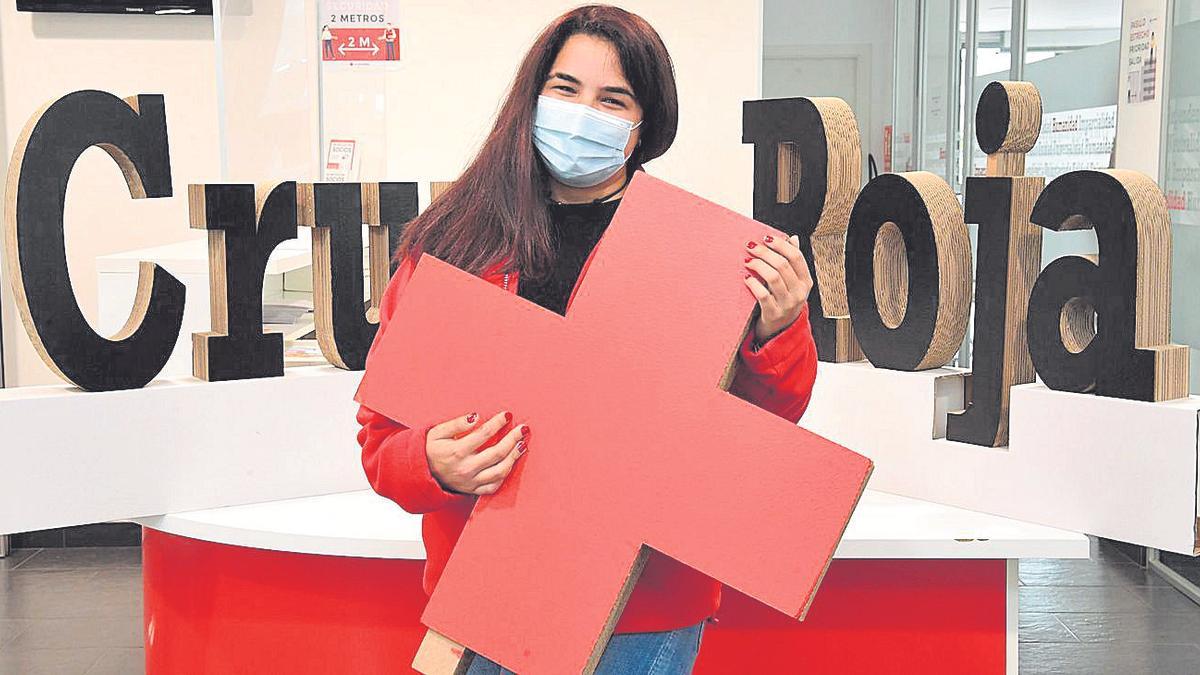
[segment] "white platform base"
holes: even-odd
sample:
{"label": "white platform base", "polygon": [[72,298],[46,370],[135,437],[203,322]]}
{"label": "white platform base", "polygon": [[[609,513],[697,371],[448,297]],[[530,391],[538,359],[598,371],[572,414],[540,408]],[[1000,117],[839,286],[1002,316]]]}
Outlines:
{"label": "white platform base", "polygon": [[866,362],[846,364],[821,363],[812,402],[800,424],[871,458],[877,463],[869,487],[893,493],[1191,555],[1197,547],[1199,396],[1167,403],[1149,403],[1053,391],[1034,383],[1012,389],[1010,447],[993,449],[944,440],[946,413],[962,407],[963,385],[959,370],[944,368],[915,374],[875,368]]}
{"label": "white platform base", "polygon": [[361,465],[353,396],[362,375],[326,366],[287,369],[285,377],[211,383],[189,378],[157,381],[142,389],[88,394],[70,386],[0,389],[0,428],[3,434],[0,473],[6,480],[0,492],[0,535],[150,515],[370,488]]}

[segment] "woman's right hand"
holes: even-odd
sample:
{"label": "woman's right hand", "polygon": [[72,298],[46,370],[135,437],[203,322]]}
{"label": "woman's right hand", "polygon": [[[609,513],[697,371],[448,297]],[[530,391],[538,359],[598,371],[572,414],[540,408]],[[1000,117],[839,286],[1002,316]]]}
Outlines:
{"label": "woman's right hand", "polygon": [[525,451],[528,441],[529,429],[527,425],[517,425],[492,445],[480,449],[483,444],[500,432],[511,420],[511,413],[502,412],[481,423],[476,413],[456,417],[431,427],[426,436],[426,453],[432,474],[446,490],[466,494],[484,495],[495,493],[510,472],[515,462]]}

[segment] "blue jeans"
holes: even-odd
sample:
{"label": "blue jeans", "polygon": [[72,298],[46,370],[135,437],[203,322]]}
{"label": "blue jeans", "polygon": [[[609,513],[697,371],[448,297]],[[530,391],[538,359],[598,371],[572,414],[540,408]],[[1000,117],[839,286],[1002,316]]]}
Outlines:
{"label": "blue jeans", "polygon": [[[690,675],[697,655],[705,624],[703,620],[697,624],[669,631],[613,634],[602,655],[594,675]],[[476,655],[465,675],[514,675],[512,671],[503,668],[481,655]]]}

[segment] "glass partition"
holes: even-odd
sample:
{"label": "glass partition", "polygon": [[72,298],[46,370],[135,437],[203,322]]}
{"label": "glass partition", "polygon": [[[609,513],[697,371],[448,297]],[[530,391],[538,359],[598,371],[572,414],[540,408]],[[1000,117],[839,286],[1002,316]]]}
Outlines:
{"label": "glass partition", "polygon": [[959,20],[961,7],[966,0],[927,0],[919,3],[921,20],[920,41],[918,126],[920,130],[919,158],[917,168],[935,173],[945,179],[953,186],[958,178],[957,165],[960,109],[960,92],[962,33]]}
{"label": "glass partition", "polygon": [[[283,0],[274,3],[222,0],[214,4],[214,40],[217,65],[221,174],[208,182],[270,184],[277,181],[315,182],[324,179],[321,158],[321,107],[317,13],[317,0]],[[299,228],[297,238],[279,244],[272,254],[264,279],[263,300],[264,329],[284,333],[286,366],[326,364],[315,339],[313,309],[311,235],[307,228]],[[196,320],[207,325],[207,311]],[[196,246],[197,255],[204,255],[206,246]],[[196,327],[185,326],[184,335]]]}
{"label": "glass partition", "polygon": [[[1160,184],[1166,196],[1172,227],[1172,342],[1190,345],[1190,387],[1193,394],[1200,392],[1200,305],[1188,291],[1200,282],[1200,180],[1200,85],[1195,75],[1200,64],[1200,0],[1177,0],[1167,43],[1166,95],[1162,141]],[[1200,604],[1200,559],[1151,549],[1148,554],[1150,565],[1182,592]]]}
{"label": "glass partition", "polygon": [[969,3],[976,8],[973,65],[970,81],[970,90],[964,92],[963,109],[963,126],[968,148],[965,152],[970,176],[984,176],[986,165],[986,157],[975,142],[974,119],[977,102],[984,88],[992,81],[1013,79],[1011,69],[1014,38],[1012,30],[1013,18],[1012,0],[1000,0],[993,3]]}
{"label": "glass partition", "polygon": [[1200,260],[1200,145],[1200,84],[1195,77],[1200,61],[1200,0],[1180,0],[1176,3],[1174,22],[1169,45],[1162,158],[1163,162],[1160,183],[1166,195],[1172,224],[1173,244],[1173,259],[1172,337],[1175,342],[1191,345],[1191,392],[1196,393],[1200,387],[1200,322],[1200,307],[1186,290],[1200,282],[1200,271],[1194,261]]}
{"label": "glass partition", "polygon": [[881,170],[885,172],[900,172],[917,170],[919,135],[917,124],[920,101],[917,89],[921,27],[918,3],[914,1],[899,1],[895,7],[893,76],[894,93],[892,119],[885,141],[884,160]]}
{"label": "glass partition", "polygon": [[1069,171],[1110,167],[1116,131],[1116,108],[1118,92],[1121,0],[1092,0],[1086,3],[1055,0],[1028,0],[1023,78],[1038,86],[1043,101],[1043,127],[1037,146],[1027,159],[1027,172],[1032,175],[1042,175],[1050,179]]}
{"label": "glass partition", "polygon": [[316,0],[282,0],[270,4],[245,0],[222,0],[214,5],[214,32],[217,67],[223,182],[257,182],[275,180],[320,180],[318,147],[319,127],[316,22]]}

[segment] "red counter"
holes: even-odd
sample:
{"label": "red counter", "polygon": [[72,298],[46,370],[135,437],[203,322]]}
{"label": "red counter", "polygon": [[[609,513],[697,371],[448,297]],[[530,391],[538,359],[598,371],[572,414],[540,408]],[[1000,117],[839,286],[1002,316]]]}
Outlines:
{"label": "red counter", "polygon": [[[190,673],[405,673],[425,630],[418,620],[425,601],[420,582],[422,565],[414,518],[369,492],[327,496],[142,519],[147,674]],[[797,622],[727,588],[717,621],[707,626],[695,673],[1016,673],[1016,557],[1087,557],[1088,545],[1084,536],[868,491],[804,622]],[[925,521],[907,525],[911,535],[922,527],[929,536],[874,536],[906,529],[890,521],[906,517]],[[370,522],[388,522],[395,537],[372,536]],[[937,530],[964,535],[963,527],[996,537],[939,537]],[[360,511],[358,520],[342,520],[354,509]],[[891,549],[897,557],[870,557]],[[936,555],[916,558],[917,548]],[[1006,547],[1013,557],[995,555]]]}

